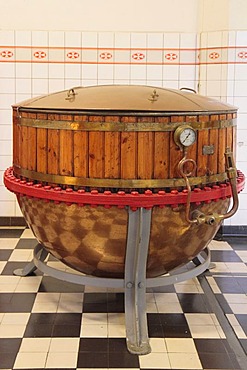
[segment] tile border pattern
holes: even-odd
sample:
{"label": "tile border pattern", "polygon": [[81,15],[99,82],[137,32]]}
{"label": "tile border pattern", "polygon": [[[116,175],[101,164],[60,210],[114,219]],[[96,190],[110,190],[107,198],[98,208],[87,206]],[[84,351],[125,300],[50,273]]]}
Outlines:
{"label": "tile border pattern", "polygon": [[247,46],[210,47],[206,48],[117,48],[85,47],[61,47],[39,46],[9,46],[0,45],[0,62],[3,63],[13,62],[18,63],[47,63],[51,64],[56,63],[83,64],[106,64],[123,65],[127,64],[150,65],[196,65],[219,64],[247,64]]}

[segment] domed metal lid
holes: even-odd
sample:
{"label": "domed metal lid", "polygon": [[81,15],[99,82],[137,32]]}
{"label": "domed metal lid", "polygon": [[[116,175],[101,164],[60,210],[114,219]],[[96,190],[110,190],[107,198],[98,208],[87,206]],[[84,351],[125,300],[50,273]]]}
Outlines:
{"label": "domed metal lid", "polygon": [[196,113],[221,112],[237,111],[236,107],[218,101],[211,98],[192,93],[187,91],[148,86],[136,85],[97,85],[99,86],[77,87],[67,90],[31,99],[18,104],[14,106],[21,110],[64,111],[82,111],[111,112],[115,111],[141,112],[156,112],[173,113],[192,112]]}

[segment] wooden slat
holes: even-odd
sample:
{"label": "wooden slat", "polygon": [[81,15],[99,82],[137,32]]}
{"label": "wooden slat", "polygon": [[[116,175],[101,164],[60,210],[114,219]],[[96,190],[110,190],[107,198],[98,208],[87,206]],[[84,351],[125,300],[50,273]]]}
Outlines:
{"label": "wooden slat", "polygon": [[[195,161],[195,162],[197,166],[197,140],[194,144],[187,149],[187,159],[191,159]],[[192,176],[196,175],[196,168],[194,168],[192,163],[189,162],[184,165],[184,169],[185,173],[190,173],[193,169],[194,173]]]}
{"label": "wooden slat", "polygon": [[13,163],[14,165],[19,166],[19,157],[20,159],[19,152],[19,130],[17,124],[18,126],[18,121],[19,121],[17,117],[16,112],[13,112]]}
{"label": "wooden slat", "polygon": [[235,126],[233,126],[233,145],[232,143],[233,147],[232,148],[233,152],[233,156],[235,163],[236,166],[236,153],[237,137],[237,127]]}
{"label": "wooden slat", "polygon": [[121,135],[121,178],[126,179],[131,179],[136,178],[137,174],[137,168],[136,164],[137,160],[137,142],[136,144],[137,137],[137,133],[135,132],[122,132]]}
{"label": "wooden slat", "polygon": [[30,170],[36,171],[37,167],[37,161],[36,163],[37,157],[37,150],[36,152],[37,146],[37,129],[32,127],[28,127],[27,133],[28,135],[27,149],[28,155],[28,163],[27,168]]}
{"label": "wooden slat", "polygon": [[157,179],[166,179],[168,178],[169,168],[169,132],[155,132],[154,147],[154,178]]}
{"label": "wooden slat", "polygon": [[218,129],[212,129],[210,130],[209,131],[209,145],[213,145],[214,149],[214,153],[209,155],[208,156],[208,164],[209,174],[216,174],[218,171]]}
{"label": "wooden slat", "polygon": [[226,172],[225,171],[225,154],[224,156],[226,149],[226,130],[225,128],[221,128],[220,130],[219,128],[219,135],[218,146],[219,150],[218,163],[218,173]]}
{"label": "wooden slat", "polygon": [[37,132],[37,171],[39,172],[46,173],[47,171],[48,152],[47,149],[47,129],[38,129]]}
{"label": "wooden slat", "polygon": [[198,133],[198,139],[197,158],[197,176],[202,176],[207,175],[208,167],[208,155],[203,155],[203,147],[204,145],[208,145],[209,141],[209,130],[199,130]]}
{"label": "wooden slat", "polygon": [[104,132],[89,132],[89,177],[92,178],[103,178],[104,176]]}
{"label": "wooden slat", "polygon": [[233,149],[233,127],[227,127],[226,130],[226,147],[230,148],[231,152]]}
{"label": "wooden slat", "polygon": [[105,132],[105,178],[120,178],[121,174],[120,161],[120,132]]}
{"label": "wooden slat", "polygon": [[62,175],[69,176],[73,176],[73,132],[68,130],[60,130],[59,141],[60,156],[59,157],[59,174]]}
{"label": "wooden slat", "polygon": [[88,134],[87,132],[79,131],[75,131],[74,134],[74,176],[83,177],[88,177]]}
{"label": "wooden slat", "polygon": [[48,135],[48,173],[53,174],[58,174],[59,172],[59,130],[49,130]]}
{"label": "wooden slat", "polygon": [[179,177],[178,169],[178,165],[179,161],[183,158],[183,153],[177,145],[175,144],[174,139],[174,133],[172,132],[170,132],[169,149],[170,147],[169,156],[170,154],[169,163],[169,178],[174,178]]}
{"label": "wooden slat", "polygon": [[138,132],[137,135],[138,148],[137,149],[137,178],[140,179],[149,179],[153,178],[154,164],[153,152],[154,142],[154,133],[152,132]]}
{"label": "wooden slat", "polygon": [[20,153],[20,166],[25,169],[29,168],[28,167],[28,149],[27,151],[28,145],[28,128],[24,126],[22,126],[20,132],[20,144],[21,148]]}

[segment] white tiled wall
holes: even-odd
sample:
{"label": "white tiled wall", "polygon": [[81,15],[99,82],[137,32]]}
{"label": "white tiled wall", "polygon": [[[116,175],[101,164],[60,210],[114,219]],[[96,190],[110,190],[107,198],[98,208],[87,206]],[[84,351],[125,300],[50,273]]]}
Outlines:
{"label": "white tiled wall", "polygon": [[[15,103],[32,97],[81,85],[110,84],[143,84],[173,88],[188,87],[198,90],[202,94],[239,106],[237,158],[237,167],[247,174],[246,148],[247,144],[247,130],[245,126],[247,115],[247,35],[245,31],[217,32],[204,33],[200,34],[190,33],[99,32],[59,31],[0,31],[0,177],[0,216],[15,216],[20,214],[15,198],[4,187],[2,183],[2,173],[12,162],[12,138],[11,105]],[[227,223],[234,225],[247,225],[247,197],[245,189],[240,196],[240,211]]]}

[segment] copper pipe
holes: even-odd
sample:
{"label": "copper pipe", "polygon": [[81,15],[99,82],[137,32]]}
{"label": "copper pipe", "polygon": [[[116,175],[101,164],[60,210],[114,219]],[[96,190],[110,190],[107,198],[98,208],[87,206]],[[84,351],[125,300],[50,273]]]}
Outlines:
{"label": "copper pipe", "polygon": [[[190,217],[190,208],[191,192],[191,188],[188,177],[194,172],[196,167],[196,163],[191,159],[186,159],[186,152],[184,158],[180,161],[178,165],[178,169],[182,177],[184,178],[188,192],[186,204],[185,215],[186,221],[190,224],[196,224],[198,225],[203,223],[207,223],[208,225],[212,225],[216,222],[220,222],[233,216],[236,212],[238,208],[239,204],[238,194],[237,189],[237,183],[236,179],[237,177],[237,173],[233,158],[233,154],[228,147],[225,153],[226,165],[226,169],[228,177],[231,186],[233,201],[232,209],[225,214],[219,214],[215,213],[206,215],[203,213],[196,211],[192,212],[192,217]],[[185,173],[183,168],[185,163],[192,162],[194,167],[190,173]]]}

